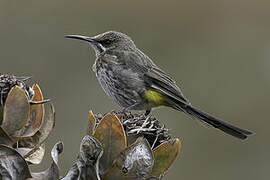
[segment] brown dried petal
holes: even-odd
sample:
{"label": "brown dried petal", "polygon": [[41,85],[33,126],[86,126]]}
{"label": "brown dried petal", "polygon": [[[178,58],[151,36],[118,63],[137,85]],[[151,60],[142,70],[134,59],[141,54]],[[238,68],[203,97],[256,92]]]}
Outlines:
{"label": "brown dried petal", "polygon": [[3,144],[8,146],[12,146],[12,144],[16,142],[13,138],[12,140],[12,136],[11,138],[0,126],[0,144]]}
{"label": "brown dried petal", "polygon": [[6,100],[4,108],[3,116],[3,120],[2,127],[8,134],[12,136],[14,133],[24,127],[24,126],[29,119],[30,115],[30,104],[28,100],[28,98],[24,91],[24,90],[17,86],[14,86],[10,91]]}
{"label": "brown dried petal", "polygon": [[95,129],[96,123],[97,122],[95,117],[92,111],[89,111],[89,118],[87,122],[87,135],[88,135],[92,136]]}
{"label": "brown dried petal", "polygon": [[45,120],[40,129],[34,136],[25,138],[19,141],[19,144],[23,147],[30,147],[34,149],[28,153],[25,156],[25,158],[29,156],[33,153],[34,153],[35,149],[39,148],[41,144],[43,144],[50,134],[54,127],[55,123],[55,112],[53,104],[50,104],[50,110],[47,117],[46,116]]}
{"label": "brown dried petal", "polygon": [[168,141],[165,142],[156,147],[153,151],[154,153],[154,160],[155,158],[153,169],[151,173],[151,176],[159,177],[161,175],[166,172],[173,163],[177,156],[180,150],[181,144],[179,139],[177,137],[176,139]]}
{"label": "brown dried petal", "polygon": [[[21,137],[29,137],[34,135],[40,128],[42,124],[44,117],[44,104],[32,104],[30,107],[30,118],[27,122],[25,126],[19,131],[14,134],[14,136]],[[34,91],[34,95],[32,99],[33,102],[37,101],[41,101],[43,100],[43,96],[40,87],[36,84],[35,83],[32,87],[33,91]]]}
{"label": "brown dried petal", "polygon": [[120,153],[122,151],[126,148],[127,145],[125,132],[121,123],[117,116],[116,116],[112,114],[106,114],[99,123],[95,131],[93,136],[98,139],[102,146],[104,150],[103,156],[102,156],[100,160],[101,174],[108,168],[111,167],[114,160]]}
{"label": "brown dried petal", "polygon": [[50,105],[50,110],[47,117],[46,117],[44,122],[41,127],[39,131],[41,134],[40,139],[40,143],[44,142],[48,137],[53,129],[55,125],[55,109],[52,103]]}

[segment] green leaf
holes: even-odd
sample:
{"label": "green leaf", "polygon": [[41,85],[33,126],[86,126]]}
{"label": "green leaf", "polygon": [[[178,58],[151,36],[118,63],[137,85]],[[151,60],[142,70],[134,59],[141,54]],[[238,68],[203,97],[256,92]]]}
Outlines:
{"label": "green leaf", "polygon": [[111,167],[114,160],[120,153],[122,151],[126,148],[127,145],[125,132],[121,123],[117,116],[116,116],[112,114],[106,114],[108,115],[104,116],[98,125],[95,131],[93,136],[97,139],[98,139],[102,146],[104,151],[102,158],[101,156],[100,162],[101,174],[102,174],[110,167]]}
{"label": "green leaf", "polygon": [[154,164],[153,171],[152,169],[151,176],[153,176],[158,177],[167,171],[171,165],[172,165],[178,154],[181,146],[181,144],[178,138],[176,138],[176,139],[168,141],[165,142],[156,147],[153,151],[154,153],[154,159],[155,159]]}

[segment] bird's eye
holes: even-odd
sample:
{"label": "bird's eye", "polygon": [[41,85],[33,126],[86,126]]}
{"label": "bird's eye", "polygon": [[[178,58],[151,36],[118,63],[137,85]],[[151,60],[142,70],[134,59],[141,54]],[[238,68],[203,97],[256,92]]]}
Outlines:
{"label": "bird's eye", "polygon": [[108,45],[111,44],[111,40],[107,39],[108,40],[104,40],[103,43]]}

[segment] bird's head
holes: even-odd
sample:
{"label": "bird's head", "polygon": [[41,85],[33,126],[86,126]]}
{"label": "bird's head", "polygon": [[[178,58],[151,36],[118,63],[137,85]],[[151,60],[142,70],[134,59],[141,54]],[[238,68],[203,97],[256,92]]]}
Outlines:
{"label": "bird's head", "polygon": [[87,41],[95,51],[96,55],[98,55],[103,52],[109,49],[110,50],[132,50],[136,47],[134,43],[130,37],[120,32],[113,31],[109,31],[101,34],[99,34],[93,37],[89,37],[80,35],[69,35],[65,36],[68,38],[72,38]]}

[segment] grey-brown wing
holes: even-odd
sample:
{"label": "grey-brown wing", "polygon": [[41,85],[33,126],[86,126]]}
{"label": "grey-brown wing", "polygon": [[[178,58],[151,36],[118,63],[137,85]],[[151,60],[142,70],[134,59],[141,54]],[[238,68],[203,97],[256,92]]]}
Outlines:
{"label": "grey-brown wing", "polygon": [[182,102],[185,104],[189,104],[189,102],[184,96],[180,89],[177,85],[175,81],[166,73],[158,67],[152,62],[150,58],[149,58],[141,52],[140,53],[136,53],[127,51],[120,51],[118,52],[114,52],[117,57],[118,62],[121,63],[128,68],[131,68],[133,72],[138,72],[144,80],[147,85],[156,90],[169,96],[169,97],[177,99],[177,100]]}
{"label": "grey-brown wing", "polygon": [[186,97],[185,97],[181,91],[181,90],[177,85],[175,81],[168,75],[163,71],[158,68],[154,67],[155,68],[151,68],[145,75],[145,78],[152,88],[157,90],[163,93],[172,98],[176,99],[181,102],[185,104],[190,104]]}

